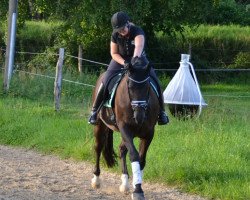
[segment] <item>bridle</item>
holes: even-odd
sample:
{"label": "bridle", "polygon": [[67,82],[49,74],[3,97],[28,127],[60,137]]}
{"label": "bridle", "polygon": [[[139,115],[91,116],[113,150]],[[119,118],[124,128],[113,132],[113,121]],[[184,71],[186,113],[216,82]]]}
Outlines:
{"label": "bridle", "polygon": [[[136,111],[134,110],[138,108],[142,108],[146,111],[148,107],[149,91],[148,92],[147,96],[147,100],[131,100],[131,97],[129,91],[129,87],[128,90],[129,97],[133,111]],[[145,80],[139,81],[138,81],[132,78],[128,75],[128,79],[133,82],[137,84],[142,84],[148,81],[150,77],[149,76],[144,79]]]}

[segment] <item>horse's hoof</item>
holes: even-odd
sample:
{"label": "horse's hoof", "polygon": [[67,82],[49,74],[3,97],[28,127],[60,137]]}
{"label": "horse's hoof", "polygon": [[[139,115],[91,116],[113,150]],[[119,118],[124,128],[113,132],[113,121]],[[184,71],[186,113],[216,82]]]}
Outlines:
{"label": "horse's hoof", "polygon": [[144,193],[132,193],[132,200],[145,200]]}
{"label": "horse's hoof", "polygon": [[129,193],[129,187],[126,185],[121,184],[119,187],[119,191],[122,193],[127,194]]}
{"label": "horse's hoof", "polygon": [[91,184],[92,188],[96,189],[100,188],[100,184],[101,185],[99,176],[94,175],[94,176],[91,181]]}
{"label": "horse's hoof", "polygon": [[129,192],[129,188],[128,175],[126,174],[122,174],[121,177],[122,183],[119,188],[120,192],[123,193],[127,194]]}

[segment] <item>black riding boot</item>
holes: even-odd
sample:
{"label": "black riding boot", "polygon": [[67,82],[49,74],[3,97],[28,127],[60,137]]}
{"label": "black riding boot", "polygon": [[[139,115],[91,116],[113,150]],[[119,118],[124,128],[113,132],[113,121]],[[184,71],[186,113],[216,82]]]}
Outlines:
{"label": "black riding boot", "polygon": [[95,125],[97,124],[97,117],[98,113],[102,106],[104,98],[105,86],[102,84],[101,84],[98,92],[94,102],[93,105],[90,117],[89,118],[88,124],[89,123]]}
{"label": "black riding boot", "polygon": [[166,113],[165,114],[164,101],[163,96],[160,86],[159,80],[157,79],[152,77],[155,81],[157,84],[157,90],[159,95],[158,100],[159,100],[160,110],[158,118],[158,125],[164,125],[169,123],[169,119]]}
{"label": "black riding boot", "polygon": [[158,118],[158,125],[164,125],[168,123],[169,123],[169,119],[166,113],[165,112],[164,105],[163,96],[161,92],[158,94],[160,95],[159,98],[160,110]]}

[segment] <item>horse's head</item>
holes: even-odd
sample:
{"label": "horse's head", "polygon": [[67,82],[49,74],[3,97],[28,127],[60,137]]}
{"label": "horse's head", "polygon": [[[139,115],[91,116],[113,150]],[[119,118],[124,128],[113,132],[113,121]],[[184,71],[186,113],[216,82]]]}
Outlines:
{"label": "horse's head", "polygon": [[131,66],[128,71],[128,81],[127,83],[128,87],[128,91],[131,104],[133,111],[133,116],[137,124],[142,124],[146,116],[146,111],[148,106],[149,92],[150,87],[149,80],[150,67],[149,62],[146,57],[142,56],[144,57],[137,57],[133,58],[131,62]]}

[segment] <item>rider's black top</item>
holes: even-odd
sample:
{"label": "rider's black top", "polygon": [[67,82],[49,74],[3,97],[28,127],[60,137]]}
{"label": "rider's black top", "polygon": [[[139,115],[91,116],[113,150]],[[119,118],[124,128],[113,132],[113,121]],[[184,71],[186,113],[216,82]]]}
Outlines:
{"label": "rider's black top", "polygon": [[[124,59],[129,58],[130,58],[133,56],[135,47],[135,40],[134,42],[135,37],[139,35],[143,35],[145,39],[145,36],[144,31],[139,27],[131,24],[129,27],[129,35],[125,37],[121,36],[118,32],[114,33],[112,33],[111,40],[113,42],[117,44],[118,45],[118,49],[119,53]],[[143,49],[143,51],[142,55],[145,54]]]}

